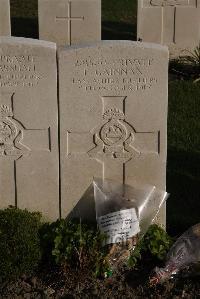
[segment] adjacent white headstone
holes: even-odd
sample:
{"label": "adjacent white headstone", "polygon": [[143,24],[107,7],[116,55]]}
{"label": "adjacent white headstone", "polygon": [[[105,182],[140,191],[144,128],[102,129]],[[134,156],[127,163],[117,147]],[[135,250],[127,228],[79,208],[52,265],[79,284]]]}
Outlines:
{"label": "adjacent white headstone", "polygon": [[0,0],[0,36],[10,36],[11,34],[10,17],[10,1],[8,0]]}
{"label": "adjacent white headstone", "polygon": [[58,127],[57,98],[57,76],[56,53],[56,44],[42,41],[20,38],[2,37],[0,40],[0,208],[4,208],[10,205],[33,211],[40,211],[45,216],[51,219],[57,219],[59,214],[58,153]]}
{"label": "adjacent white headstone", "polygon": [[200,0],[138,0],[138,20],[137,37],[143,41],[148,42],[153,42],[169,46],[171,56],[177,56],[184,53],[185,49],[189,50],[193,50],[199,43],[200,39]]}
{"label": "adjacent white headstone", "polygon": [[40,39],[47,40],[55,42],[59,45],[69,45],[80,44],[97,41],[101,40],[101,0],[38,0],[39,20],[39,33]]}
{"label": "adjacent white headstone", "polygon": [[[106,178],[131,185],[135,181],[156,186],[165,190],[166,170],[167,135],[167,97],[168,75],[168,48],[158,45],[124,41],[106,42],[100,42],[90,46],[65,48],[59,51],[60,105],[61,166],[61,208],[63,218],[67,215],[77,203],[92,181],[93,177]],[[159,222],[165,223],[164,209]]]}

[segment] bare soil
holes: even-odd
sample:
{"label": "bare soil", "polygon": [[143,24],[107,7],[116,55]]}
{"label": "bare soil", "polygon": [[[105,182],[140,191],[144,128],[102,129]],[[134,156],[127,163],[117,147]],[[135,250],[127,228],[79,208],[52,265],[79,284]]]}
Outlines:
{"label": "bare soil", "polygon": [[68,299],[83,298],[127,298],[160,298],[188,298],[193,299],[200,298],[200,277],[181,278],[181,277],[174,278],[162,285],[155,286],[151,287],[149,284],[149,277],[155,265],[150,261],[146,260],[143,264],[139,265],[138,268],[130,271],[126,268],[122,269],[110,279],[98,279],[94,278],[90,270],[86,268],[81,270],[68,270],[64,273],[58,268],[41,269],[41,271],[34,276],[30,277],[23,277],[17,281],[7,284],[1,284],[0,289],[0,298],[4,299],[5,298],[11,299],[18,298],[35,299],[50,298],[64,298]]}

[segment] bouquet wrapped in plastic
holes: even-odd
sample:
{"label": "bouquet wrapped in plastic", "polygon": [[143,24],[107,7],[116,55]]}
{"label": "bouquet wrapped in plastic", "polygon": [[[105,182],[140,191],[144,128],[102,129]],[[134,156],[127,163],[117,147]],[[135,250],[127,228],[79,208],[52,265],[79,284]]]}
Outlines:
{"label": "bouquet wrapped in plastic", "polygon": [[153,186],[149,185],[143,185],[136,183],[132,186],[122,184],[109,180],[94,179],[93,183],[96,214],[97,223],[100,230],[106,237],[105,245],[108,246],[109,252],[107,257],[112,271],[114,271],[121,265],[128,260],[129,256],[139,240],[146,232],[148,228],[155,219],[159,212],[161,207],[168,197],[168,193]]}
{"label": "bouquet wrapped in plastic", "polygon": [[166,262],[164,268],[160,268],[156,267],[154,271],[154,275],[150,279],[151,284],[156,284],[164,282],[174,275],[178,274],[181,271],[187,267],[196,265],[196,264],[200,263],[200,223],[195,225],[190,228],[180,236],[171,248],[167,256]]}

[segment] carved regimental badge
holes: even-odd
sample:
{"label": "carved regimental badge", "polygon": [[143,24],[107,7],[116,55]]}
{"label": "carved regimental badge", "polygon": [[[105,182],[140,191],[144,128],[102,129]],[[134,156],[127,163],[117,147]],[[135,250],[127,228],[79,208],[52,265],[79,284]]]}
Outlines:
{"label": "carved regimental badge", "polygon": [[89,156],[95,158],[99,158],[100,160],[104,160],[104,158],[109,157],[115,159],[122,159],[124,163],[129,160],[135,155],[139,155],[141,153],[135,149],[131,144],[134,140],[134,136],[135,132],[131,125],[125,121],[125,116],[123,112],[115,108],[114,109],[110,109],[106,111],[103,115],[103,119],[104,123],[100,128],[95,131],[94,138],[95,148],[94,148],[88,152]]}
{"label": "carved regimental badge", "polygon": [[17,159],[23,155],[27,154],[29,151],[29,149],[21,143],[21,142],[23,138],[23,132],[24,128],[22,126],[18,121],[14,119],[13,111],[12,111],[11,107],[10,107],[6,105],[1,105],[0,108],[0,156],[14,156],[16,160]]}

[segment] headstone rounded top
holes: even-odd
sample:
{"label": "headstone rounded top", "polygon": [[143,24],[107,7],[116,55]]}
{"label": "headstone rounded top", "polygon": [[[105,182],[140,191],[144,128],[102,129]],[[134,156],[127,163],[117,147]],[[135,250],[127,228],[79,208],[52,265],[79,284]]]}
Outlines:
{"label": "headstone rounded top", "polygon": [[62,51],[67,49],[68,50],[80,49],[89,48],[100,48],[113,47],[117,48],[119,47],[123,47],[127,48],[128,47],[144,49],[149,49],[162,51],[168,53],[168,47],[166,46],[154,43],[142,42],[137,41],[121,40],[111,40],[113,41],[107,40],[103,40],[105,41],[101,41],[93,43],[86,43],[82,45],[63,46],[59,48],[59,51],[62,52]]}
{"label": "headstone rounded top", "polygon": [[21,44],[37,46],[41,46],[49,48],[56,49],[56,44],[52,42],[47,41],[39,40],[28,38],[19,37],[1,36],[0,39],[0,44]]}

